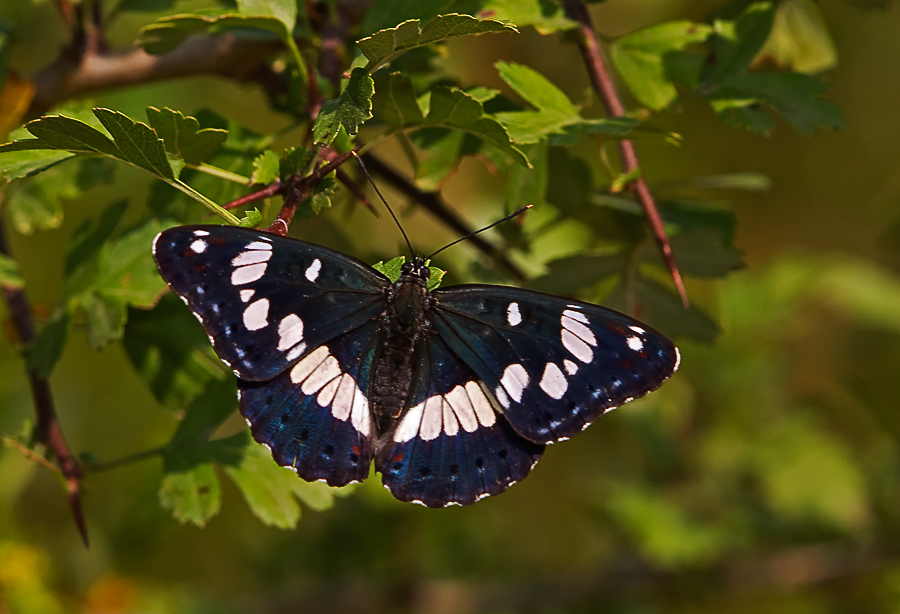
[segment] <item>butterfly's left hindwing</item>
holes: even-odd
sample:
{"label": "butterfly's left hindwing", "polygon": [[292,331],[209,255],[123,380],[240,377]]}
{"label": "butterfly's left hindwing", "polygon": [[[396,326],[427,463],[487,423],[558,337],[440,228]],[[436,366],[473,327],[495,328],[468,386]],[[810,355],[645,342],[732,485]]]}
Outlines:
{"label": "butterfly's left hindwing", "polygon": [[435,332],[431,331],[419,343],[415,350],[414,365],[416,376],[407,409],[392,428],[379,441],[375,469],[382,474],[383,483],[398,500],[419,502],[429,507],[441,507],[453,504],[468,505],[486,496],[498,494],[527,475],[543,453],[544,447],[518,435],[497,410],[473,371],[455,355]]}
{"label": "butterfly's left hindwing", "polygon": [[391,283],[388,279],[363,263],[341,253],[319,246],[255,230],[220,226],[183,226],[163,231],[154,242],[154,256],[161,274],[172,289],[183,298],[204,326],[218,355],[244,381],[266,381],[276,376],[300,358],[338,335],[362,325],[383,311],[384,289]]}
{"label": "butterfly's left hindwing", "polygon": [[550,443],[569,438],[582,430],[606,411],[658,388],[677,368],[679,360],[678,350],[665,336],[628,316],[590,304],[520,289],[497,286],[468,285],[438,290],[432,293],[438,303],[430,318],[441,337],[490,389],[500,404],[509,423],[523,437],[539,443]]}
{"label": "butterfly's left hindwing", "polygon": [[280,465],[294,469],[301,477],[309,481],[324,480],[330,485],[339,486],[363,480],[367,477],[373,456],[374,429],[367,393],[375,354],[382,341],[377,322],[372,321],[321,346],[308,354],[290,369],[268,382],[239,382],[241,412],[250,424],[254,439],[269,447],[274,458]]}

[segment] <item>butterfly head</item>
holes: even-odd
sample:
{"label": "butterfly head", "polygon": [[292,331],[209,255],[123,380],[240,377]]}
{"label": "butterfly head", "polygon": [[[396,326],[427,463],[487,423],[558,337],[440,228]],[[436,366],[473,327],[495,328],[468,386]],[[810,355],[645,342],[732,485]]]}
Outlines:
{"label": "butterfly head", "polygon": [[401,279],[412,281],[423,284],[427,284],[431,276],[431,271],[427,264],[427,262],[422,256],[414,256],[412,261],[403,264],[401,270]]}

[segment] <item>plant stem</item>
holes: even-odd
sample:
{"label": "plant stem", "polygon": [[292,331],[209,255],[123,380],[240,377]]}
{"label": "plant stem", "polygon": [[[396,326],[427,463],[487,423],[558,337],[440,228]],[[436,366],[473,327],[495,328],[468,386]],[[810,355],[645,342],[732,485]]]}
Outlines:
{"label": "plant stem", "polygon": [[185,167],[201,172],[229,181],[243,185],[250,185],[251,181],[250,178],[204,163],[198,164],[200,165],[185,164]]}

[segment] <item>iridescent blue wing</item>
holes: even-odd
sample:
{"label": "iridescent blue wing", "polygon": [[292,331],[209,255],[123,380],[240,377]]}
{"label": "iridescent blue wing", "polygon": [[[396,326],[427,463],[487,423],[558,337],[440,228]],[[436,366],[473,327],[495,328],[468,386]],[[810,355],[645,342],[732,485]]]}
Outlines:
{"label": "iridescent blue wing", "polygon": [[240,410],[250,425],[254,439],[268,447],[279,465],[291,468],[308,481],[323,480],[334,487],[363,480],[367,477],[373,456],[374,428],[367,394],[375,353],[382,343],[378,322],[373,320],[320,346],[273,380],[265,382],[248,382],[239,380]]}
{"label": "iridescent blue wing", "polygon": [[167,230],[158,235],[154,244],[154,256],[161,275],[169,285],[188,305],[203,325],[217,354],[244,381],[265,381],[273,378],[305,355],[338,335],[358,327],[379,314],[384,308],[384,289],[391,284],[388,279],[360,261],[330,249],[256,230],[221,226],[183,226]]}
{"label": "iridescent blue wing", "polygon": [[623,314],[590,304],[515,288],[499,286],[467,285],[433,291],[438,306],[431,311],[431,321],[442,339],[490,389],[502,407],[503,414],[518,434],[535,442],[550,443],[566,439],[581,431],[603,413],[657,388],[678,368],[679,356],[677,348],[662,334]]}
{"label": "iridescent blue wing", "polygon": [[418,502],[430,507],[441,507],[454,504],[469,505],[486,496],[498,494],[527,475],[543,453],[544,446],[524,439],[513,430],[480,383],[480,379],[448,346],[435,332],[431,330],[417,345],[414,359],[415,377],[408,407],[393,428],[381,437],[376,454],[376,470],[383,474],[383,483],[398,500]]}

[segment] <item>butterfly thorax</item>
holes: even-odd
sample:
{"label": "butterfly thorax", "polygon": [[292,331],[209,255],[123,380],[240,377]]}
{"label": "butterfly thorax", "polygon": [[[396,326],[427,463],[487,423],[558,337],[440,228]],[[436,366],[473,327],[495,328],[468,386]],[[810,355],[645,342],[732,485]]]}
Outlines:
{"label": "butterfly thorax", "polygon": [[399,280],[387,289],[387,306],[381,316],[384,334],[384,343],[376,355],[371,394],[376,426],[380,435],[386,432],[406,407],[415,378],[413,358],[414,350],[424,334],[428,331],[430,326],[426,314],[432,300],[427,289],[427,282],[431,271],[417,258],[404,266]]}

